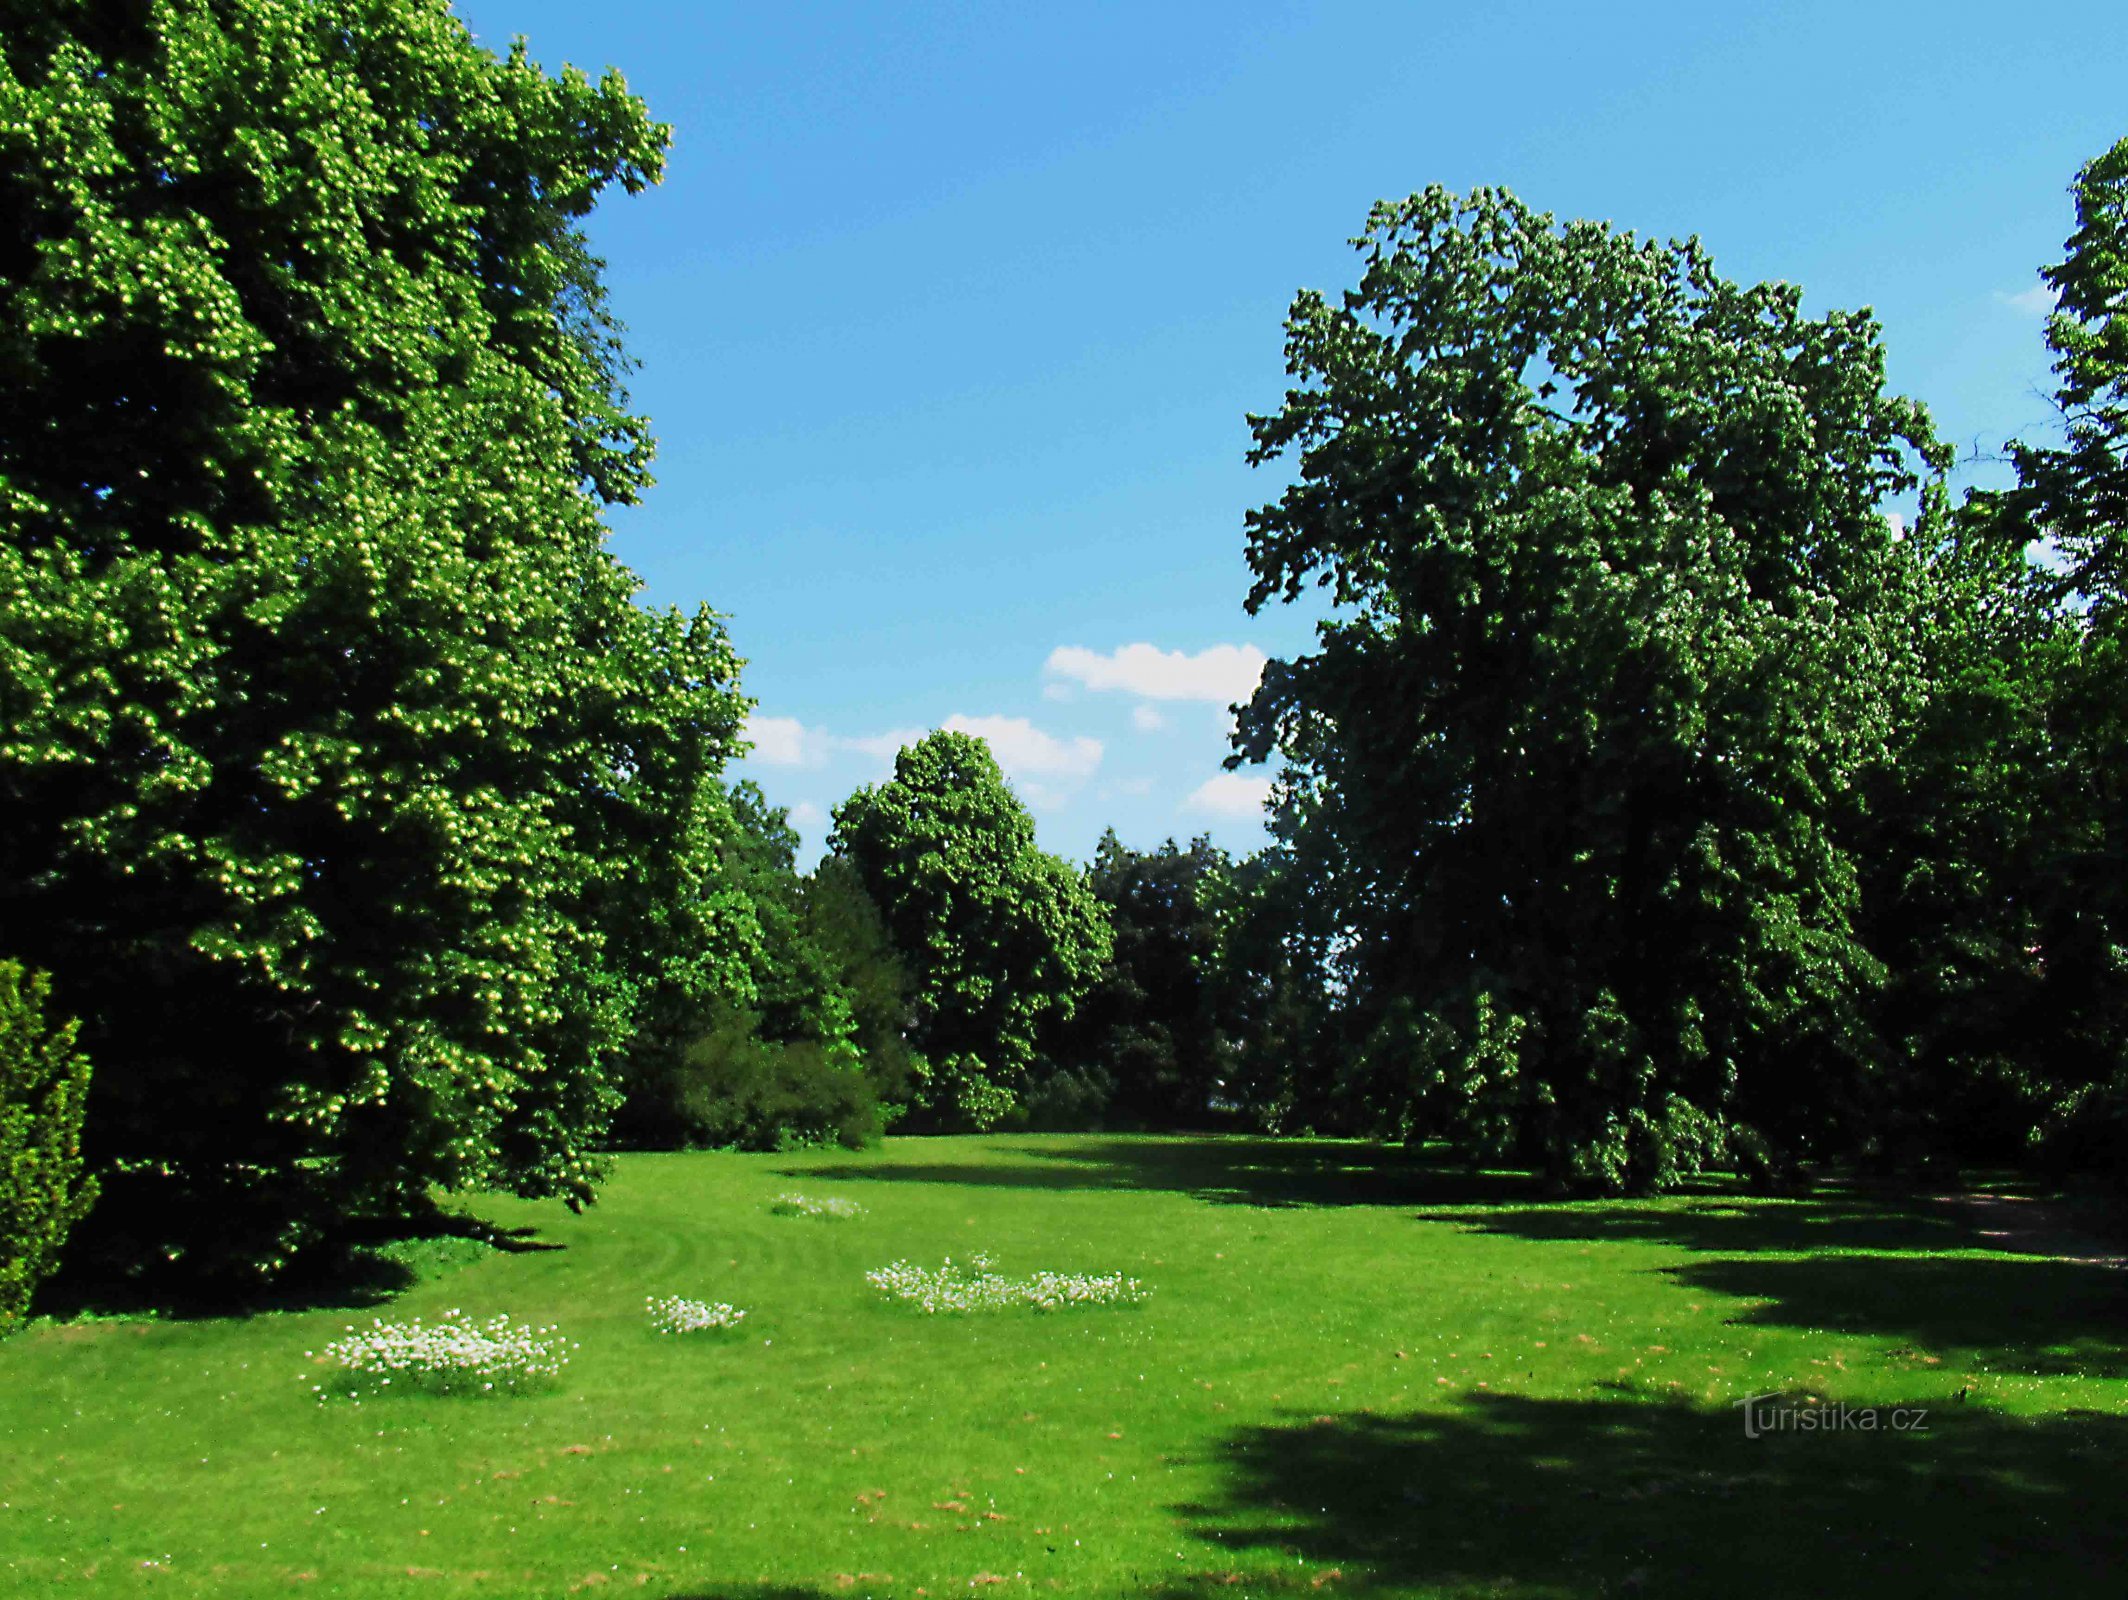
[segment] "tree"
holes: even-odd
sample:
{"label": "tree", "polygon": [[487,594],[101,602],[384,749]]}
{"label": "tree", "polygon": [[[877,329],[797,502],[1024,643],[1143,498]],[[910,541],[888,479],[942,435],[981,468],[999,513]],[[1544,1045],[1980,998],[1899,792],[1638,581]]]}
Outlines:
{"label": "tree", "polygon": [[1362,240],[1363,277],[1337,304],[1303,292],[1286,326],[1291,389],[1277,413],[1252,419],[1254,465],[1291,457],[1296,481],[1248,519],[1252,611],[1320,584],[1339,605],[1313,654],[1269,667],[1236,735],[1241,758],[1286,755],[1285,828],[1313,830],[1341,933],[1342,1001],[1359,1033],[1354,1071],[1388,1132],[1449,1132],[1476,1150],[1520,1153],[1564,1181],[1604,1190],[1659,1187],[1711,1159],[1782,1163],[1845,1134],[1875,1056],[1862,999],[1881,972],[1854,932],[1856,869],[1836,837],[1836,804],[1919,700],[1919,558],[1880,510],[1945,462],[1919,406],[1883,394],[1884,356],[1867,313],[1804,317],[1794,286],[1727,283],[1696,241],[1661,246],[1587,222],[1559,227],[1499,190],[1456,197],[1438,188],[1375,209]]}
{"label": "tree", "polygon": [[1033,823],[980,738],[942,730],[899,752],[892,781],[859,790],[835,810],[831,849],[855,867],[911,976],[919,1107],[939,1120],[988,1127],[1010,1109],[1045,1028],[1068,1018],[1110,951],[1106,918],[1076,868],[1036,848]]}
{"label": "tree", "polygon": [[2090,809],[2063,760],[2062,720],[2079,661],[2078,629],[2016,540],[2003,537],[1998,510],[1983,496],[1939,523],[1946,535],[1926,556],[1927,604],[1921,636],[1926,702],[1900,731],[1889,760],[1860,776],[1841,824],[1841,837],[1859,868],[1858,934],[1888,973],[1871,1022],[1883,1050],[1884,1070],[1870,1106],[1864,1153],[1897,1165],[1942,1159],[2000,1162],[2020,1159],[2060,1107],[2061,1064],[2084,1055],[2074,1008],[2061,1005],[2059,958],[2075,940],[2076,873],[2062,868],[2088,856]]}
{"label": "tree", "polygon": [[274,1271],[338,1208],[399,1199],[432,1183],[589,1199],[622,1050],[718,993],[747,991],[756,938],[749,907],[720,883],[721,764],[739,745],[738,661],[714,615],[650,614],[631,603],[637,581],[606,552],[599,508],[648,484],[648,427],[627,409],[619,345],[579,223],[603,190],[655,182],[668,135],[616,76],[544,75],[520,45],[501,60],[480,49],[442,0],[162,0],[151,7],[12,0],[0,9],[0,580],[12,597],[0,627],[0,942],[48,967],[97,1064],[87,1137],[106,1184],[98,1231],[129,1230],[133,1258]]}
{"label": "tree", "polygon": [[0,961],[0,1336],[17,1326],[38,1283],[56,1270],[68,1235],[96,1201],[95,1181],[82,1176],[81,1132],[90,1070],[88,1059],[75,1051],[76,1024],[45,1017],[49,980],[10,961]]}
{"label": "tree", "polygon": [[2128,622],[2128,443],[2128,138],[2081,168],[2072,187],[2077,222],[2061,261],[2041,273],[2058,297],[2047,325],[2066,436],[2062,446],[2011,445],[2021,483],[2005,500],[2029,533],[2035,524],[2067,561],[2063,587],[2086,598],[2098,631],[2117,638]]}
{"label": "tree", "polygon": [[1158,1127],[1203,1127],[1227,1072],[1230,1046],[1225,1027],[1218,907],[1230,862],[1207,838],[1198,837],[1185,850],[1170,839],[1158,850],[1140,853],[1124,846],[1111,829],[1103,834],[1087,877],[1092,894],[1106,907],[1112,931],[1112,955],[1053,1050],[1061,1067],[1096,1070],[1108,1081],[1110,1113],[1132,1124]]}
{"label": "tree", "polygon": [[883,1130],[882,1106],[907,1094],[908,1060],[901,1032],[906,1020],[905,980],[876,911],[845,862],[828,862],[810,882],[796,873],[797,832],[750,780],[732,787],[724,882],[748,904],[760,937],[748,993],[720,993],[684,1019],[675,1048],[635,1051],[630,1055],[618,1132],[628,1144],[658,1148],[735,1145],[754,1149],[833,1138],[850,1145],[871,1142]]}
{"label": "tree", "polygon": [[1241,859],[1212,888],[1218,944],[1220,1007],[1229,1046],[1222,1096],[1253,1124],[1273,1133],[1367,1131],[1381,1123],[1355,1104],[1350,1085],[1341,1080],[1345,1053],[1338,1048],[1339,994],[1335,962],[1334,899],[1310,852],[1290,839]]}
{"label": "tree", "polygon": [[843,995],[852,1026],[851,1040],[861,1054],[866,1074],[883,1106],[900,1107],[914,1090],[914,1068],[907,1036],[912,1023],[910,978],[897,954],[883,918],[851,861],[831,856],[821,861],[802,887],[802,914],[806,936],[821,954]]}
{"label": "tree", "polygon": [[2049,914],[2032,947],[2044,980],[2048,1051],[2041,1070],[2058,1108],[2049,1130],[2060,1153],[2076,1164],[2128,1175],[2128,817],[2128,138],[2083,166],[2072,184],[2076,223],[2061,260],[2042,274],[2059,298],[2047,327],[2065,436],[2058,445],[2012,444],[2019,481],[2007,494],[1975,496],[1967,511],[2018,552],[2042,539],[2059,562],[2041,580],[2064,610],[2072,643],[2050,706],[2049,848],[2037,860],[2023,892]]}

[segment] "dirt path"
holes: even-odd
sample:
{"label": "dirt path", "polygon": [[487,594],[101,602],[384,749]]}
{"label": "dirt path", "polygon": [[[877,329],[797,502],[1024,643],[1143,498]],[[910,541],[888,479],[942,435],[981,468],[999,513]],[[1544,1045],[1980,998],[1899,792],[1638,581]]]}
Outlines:
{"label": "dirt path", "polygon": [[2075,1263],[2119,1269],[2128,1268],[2128,1257],[2119,1247],[2078,1229],[2059,1208],[2029,1197],[1980,1193],[1936,1197],[1964,1217],[1988,1247]]}

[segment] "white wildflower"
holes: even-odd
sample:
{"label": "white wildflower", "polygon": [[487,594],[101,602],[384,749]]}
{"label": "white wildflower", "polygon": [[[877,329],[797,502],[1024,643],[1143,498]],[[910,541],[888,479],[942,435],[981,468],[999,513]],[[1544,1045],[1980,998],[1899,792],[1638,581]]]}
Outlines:
{"label": "white wildflower", "polygon": [[654,1325],[660,1332],[679,1333],[706,1331],[728,1331],[736,1329],[748,1313],[729,1304],[698,1301],[676,1296],[648,1297],[647,1308]]}
{"label": "white wildflower", "polygon": [[[575,1346],[561,1337],[558,1327],[515,1323],[507,1314],[474,1324],[454,1308],[430,1325],[418,1319],[392,1324],[378,1319],[365,1331],[349,1327],[347,1336],[325,1345],[322,1356],[342,1368],[347,1393],[394,1387],[436,1393],[513,1393],[557,1378]],[[324,1386],[317,1386],[322,1399],[328,1395]]]}
{"label": "white wildflower", "polygon": [[773,1214],[824,1219],[850,1219],[863,1214],[865,1208],[856,1202],[841,1197],[812,1197],[794,1192],[787,1192],[778,1196],[769,1208]]}
{"label": "white wildflower", "polygon": [[883,1294],[913,1305],[928,1315],[1026,1307],[1047,1312],[1088,1306],[1140,1304],[1151,1290],[1120,1272],[1076,1274],[1042,1270],[1020,1279],[995,1273],[990,1257],[978,1253],[963,1267],[948,1257],[940,1268],[929,1269],[904,1260],[866,1273],[866,1280]]}

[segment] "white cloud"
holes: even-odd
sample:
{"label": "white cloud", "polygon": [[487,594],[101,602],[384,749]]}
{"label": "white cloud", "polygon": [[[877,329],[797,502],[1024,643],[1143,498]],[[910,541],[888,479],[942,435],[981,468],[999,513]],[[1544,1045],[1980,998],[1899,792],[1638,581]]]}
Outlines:
{"label": "white cloud", "polygon": [[1201,783],[1183,802],[1184,809],[1201,811],[1225,817],[1246,819],[1260,817],[1271,790],[1273,780],[1269,775],[1223,772]]}
{"label": "white cloud", "polygon": [[2055,290],[2042,283],[2013,294],[1997,291],[1996,298],[1999,302],[2024,315],[2042,318],[2054,311],[2057,302]]}
{"label": "white cloud", "polygon": [[824,826],[828,819],[827,814],[820,805],[808,800],[802,800],[789,808],[788,817],[791,825],[805,831],[815,830]]}
{"label": "white cloud", "polygon": [[1261,651],[1250,645],[1214,645],[1192,655],[1179,651],[1163,651],[1148,642],[1128,644],[1107,655],[1079,646],[1060,646],[1052,652],[1045,665],[1046,672],[1078,682],[1091,690],[1125,690],[1149,700],[1198,700],[1224,706],[1251,698],[1267,659]]}
{"label": "white cloud", "polygon": [[839,738],[835,742],[838,747],[868,757],[876,770],[883,772],[890,771],[895,758],[902,749],[921,740],[929,730],[904,727],[887,730],[875,735]]}
{"label": "white cloud", "polygon": [[[986,739],[1002,769],[1025,787],[1026,780],[1042,778],[1075,784],[1093,775],[1105,754],[1101,740],[1086,737],[1060,738],[1042,730],[1023,717],[956,715],[943,722],[942,727]],[[764,766],[811,768],[822,766],[838,755],[856,755],[881,776],[887,774],[900,751],[926,737],[930,729],[903,726],[864,736],[841,736],[792,718],[755,716],[748,721],[747,734],[754,746],[750,759]],[[808,802],[811,820],[802,820],[794,807],[792,818],[807,827],[825,818]],[[1050,803],[1062,803],[1054,788],[1045,792]]]}
{"label": "white cloud", "polygon": [[1000,766],[1013,778],[1040,777],[1081,780],[1091,775],[1102,759],[1102,742],[1085,736],[1062,740],[1033,726],[1027,719],[1001,716],[974,717],[956,714],[945,721],[944,728],[986,739]]}
{"label": "white cloud", "polygon": [[1132,725],[1138,730],[1144,732],[1158,732],[1166,726],[1166,719],[1154,705],[1142,702],[1132,710]]}
{"label": "white cloud", "polygon": [[751,715],[744,734],[754,746],[751,759],[764,765],[810,767],[826,762],[836,742],[825,730],[807,727],[796,718]]}

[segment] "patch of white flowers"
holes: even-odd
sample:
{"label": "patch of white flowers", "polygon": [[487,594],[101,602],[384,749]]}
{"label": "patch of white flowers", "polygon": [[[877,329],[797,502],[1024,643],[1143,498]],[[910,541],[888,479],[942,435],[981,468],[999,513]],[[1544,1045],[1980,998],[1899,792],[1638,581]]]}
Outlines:
{"label": "patch of white flowers", "polygon": [[810,1197],[796,1192],[788,1192],[778,1196],[769,1208],[773,1214],[779,1215],[834,1219],[849,1219],[863,1214],[865,1208],[854,1201],[838,1197]]}
{"label": "patch of white flowers", "polygon": [[[352,1390],[485,1394],[518,1392],[557,1379],[575,1345],[562,1337],[557,1327],[514,1322],[505,1314],[477,1324],[455,1309],[444,1312],[435,1323],[374,1321],[368,1330],[349,1326],[346,1335],[312,1355],[338,1365]],[[322,1399],[331,1392],[322,1384],[313,1386]]]}
{"label": "patch of white flowers", "polygon": [[650,1317],[658,1332],[683,1333],[715,1330],[727,1331],[736,1329],[748,1313],[729,1304],[691,1300],[679,1296],[649,1297],[647,1304]]}
{"label": "patch of white flowers", "polygon": [[1038,1271],[1022,1279],[994,1273],[992,1259],[980,1253],[961,1266],[948,1257],[938,1269],[925,1268],[904,1260],[866,1273],[867,1282],[886,1295],[913,1305],[926,1314],[953,1313],[1025,1307],[1047,1312],[1090,1306],[1140,1303],[1151,1291],[1123,1273],[1083,1274]]}

